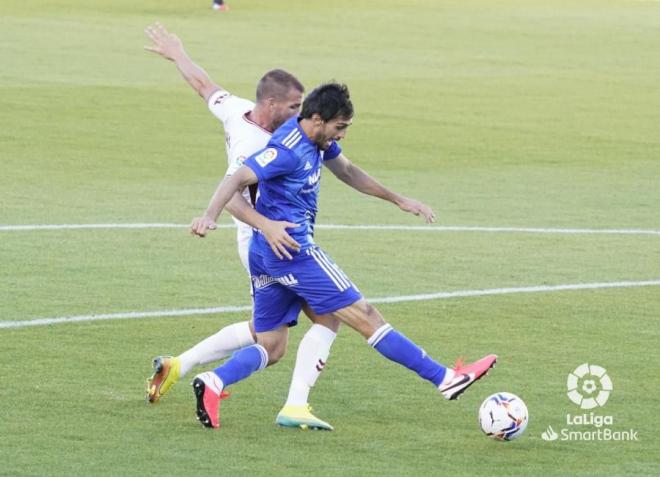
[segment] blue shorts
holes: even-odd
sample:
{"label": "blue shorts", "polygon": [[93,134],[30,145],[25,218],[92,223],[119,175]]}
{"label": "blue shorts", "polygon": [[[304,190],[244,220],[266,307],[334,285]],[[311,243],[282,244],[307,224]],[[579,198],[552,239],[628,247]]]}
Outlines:
{"label": "blue shorts", "polygon": [[273,330],[283,325],[293,326],[297,324],[297,318],[304,302],[307,302],[314,312],[318,314],[330,313],[351,305],[362,298],[361,293],[339,267],[318,247],[314,246],[294,256],[292,260],[281,260],[269,253],[266,257],[252,246],[249,255],[249,262],[254,303],[253,319],[256,332],[264,332]]}

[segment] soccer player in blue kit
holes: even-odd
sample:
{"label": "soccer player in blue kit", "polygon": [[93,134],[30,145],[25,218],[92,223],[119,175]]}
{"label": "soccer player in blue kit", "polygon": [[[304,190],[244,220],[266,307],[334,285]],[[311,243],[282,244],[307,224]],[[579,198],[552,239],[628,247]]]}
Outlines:
{"label": "soccer player in blue kit", "polygon": [[219,428],[219,404],[222,391],[231,385],[280,360],[285,353],[288,337],[288,327],[295,325],[304,301],[318,314],[330,314],[357,331],[383,356],[404,366],[432,383],[446,399],[454,400],[493,367],[498,357],[489,355],[469,365],[458,363],[455,368],[445,367],[429,357],[424,350],[386,323],[379,311],[368,303],[348,277],[314,241],[314,229],[322,167],[326,167],[342,181],[359,191],[394,203],[403,211],[423,216],[429,224],[435,221],[435,214],[427,205],[390,191],[348,160],[337,143],[344,137],[352,121],[353,109],[348,89],[344,84],[330,83],[317,87],[304,101],[300,116],[290,119],[275,131],[266,148],[248,158],[234,174],[225,178],[218,187],[204,215],[193,220],[190,233],[201,236],[216,228],[217,217],[236,192],[258,182],[259,193],[255,211],[270,220],[291,222],[299,226],[288,230],[297,244],[290,260],[278,259],[261,233],[254,233],[249,252],[249,263],[254,299],[253,320],[258,343],[237,351],[224,364],[212,371],[197,374],[192,383],[197,402],[197,417],[205,427]]}

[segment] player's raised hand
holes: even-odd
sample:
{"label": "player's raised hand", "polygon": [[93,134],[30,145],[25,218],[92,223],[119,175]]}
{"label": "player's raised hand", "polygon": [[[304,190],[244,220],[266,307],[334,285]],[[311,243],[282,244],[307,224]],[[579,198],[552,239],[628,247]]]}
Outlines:
{"label": "player's raised hand", "polygon": [[192,223],[190,227],[190,234],[194,236],[204,237],[208,231],[217,229],[217,225],[215,221],[206,216],[204,216],[193,219]]}
{"label": "player's raised hand", "polygon": [[293,257],[288,250],[291,250],[298,252],[300,249],[300,245],[287,233],[286,229],[298,227],[300,225],[284,221],[277,221],[267,220],[265,224],[260,228],[261,232],[266,239],[274,254],[280,259],[286,258],[291,261]]}
{"label": "player's raised hand", "polygon": [[145,50],[156,53],[169,60],[175,61],[176,57],[183,52],[183,46],[181,40],[175,35],[167,31],[164,26],[157,22],[145,28],[145,34],[152,40],[153,45],[144,47]]}
{"label": "player's raised hand", "polygon": [[436,219],[436,215],[430,207],[423,203],[416,200],[404,197],[398,204],[401,210],[411,213],[417,216],[423,216],[428,224],[434,223]]}

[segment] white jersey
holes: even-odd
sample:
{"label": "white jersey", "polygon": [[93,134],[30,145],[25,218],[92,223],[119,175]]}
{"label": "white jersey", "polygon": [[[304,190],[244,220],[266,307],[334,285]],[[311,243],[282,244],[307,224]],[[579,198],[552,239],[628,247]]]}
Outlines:
{"label": "white jersey", "polygon": [[[247,118],[247,114],[256,106],[253,102],[233,95],[225,90],[220,89],[212,94],[208,99],[208,108],[223,124],[225,134],[228,166],[226,173],[227,177],[235,172],[249,156],[266,146],[271,137],[272,133],[261,127]],[[252,233],[252,227],[233,218],[237,226],[237,237],[239,257],[249,274],[248,257],[248,248]],[[243,192],[244,197],[250,202],[249,190]]]}

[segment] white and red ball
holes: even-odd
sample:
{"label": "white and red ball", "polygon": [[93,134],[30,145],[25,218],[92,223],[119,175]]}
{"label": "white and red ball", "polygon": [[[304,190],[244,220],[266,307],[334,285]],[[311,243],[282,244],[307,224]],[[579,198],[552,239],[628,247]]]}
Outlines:
{"label": "white and red ball", "polygon": [[495,439],[508,441],[516,439],[522,435],[528,423],[529,416],[527,407],[523,401],[517,396],[513,394],[505,392],[499,392],[490,396],[484,400],[479,409],[478,417],[481,430],[488,436]]}

